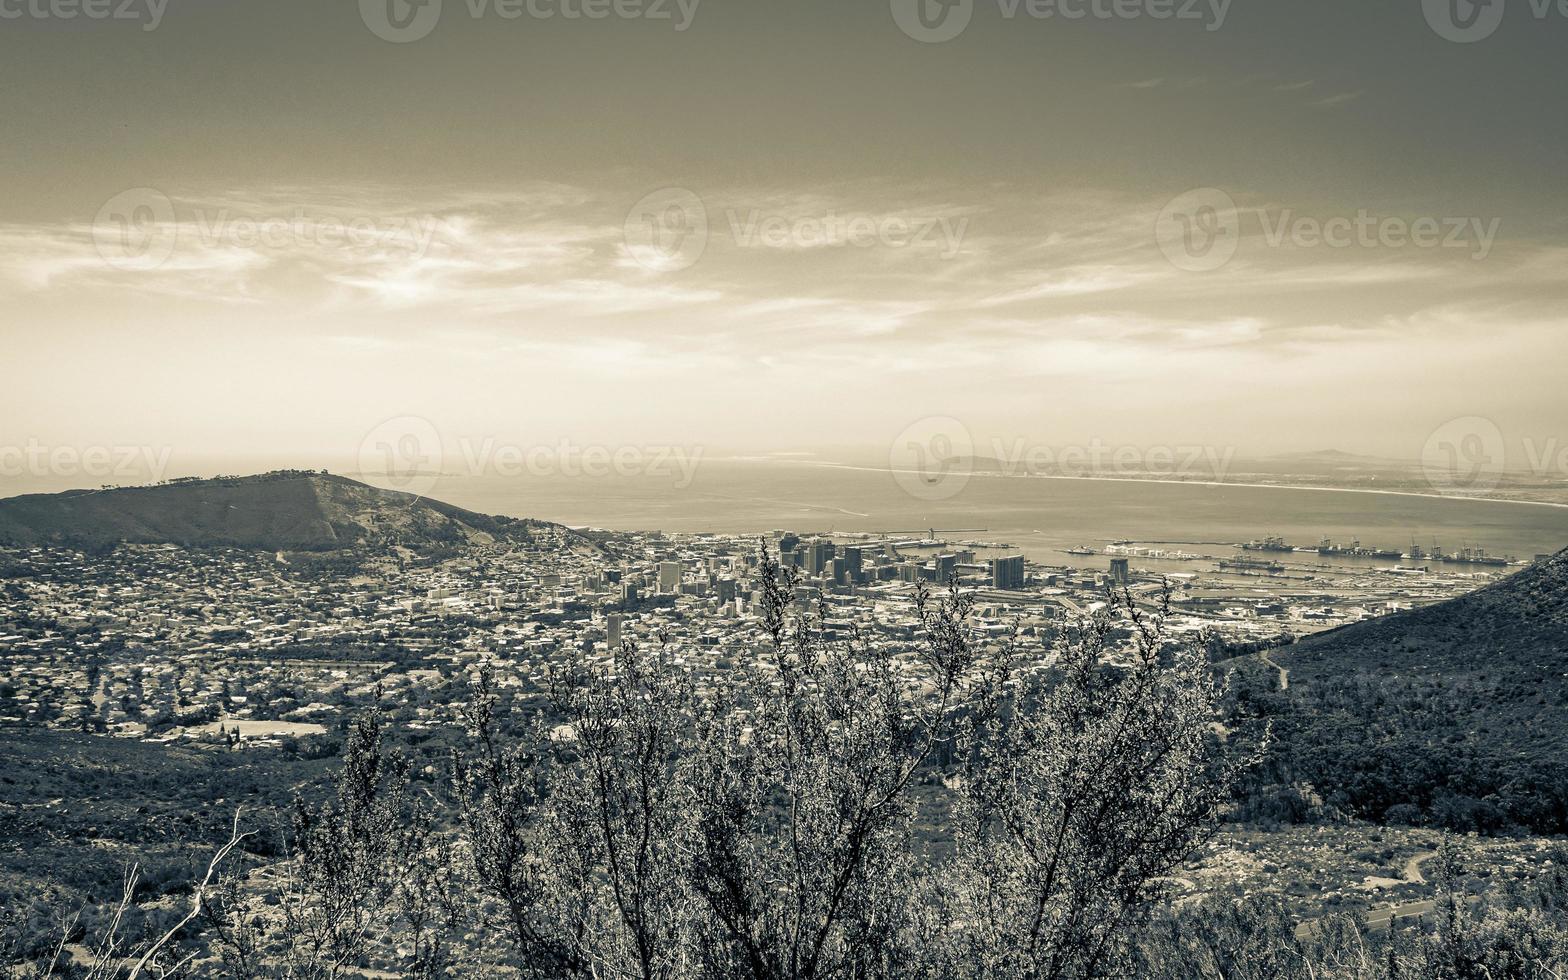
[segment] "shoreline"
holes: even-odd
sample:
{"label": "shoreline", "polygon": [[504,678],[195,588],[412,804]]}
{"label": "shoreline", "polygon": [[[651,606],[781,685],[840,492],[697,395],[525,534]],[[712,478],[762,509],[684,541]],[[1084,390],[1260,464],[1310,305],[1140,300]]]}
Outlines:
{"label": "shoreline", "polygon": [[[970,472],[961,479],[980,478],[1029,480],[1033,479],[1081,482],[1103,482],[1208,487],[1263,489],[1362,494],[1407,497],[1422,499],[1507,505],[1524,505],[1568,509],[1568,502],[1510,499],[1481,496],[1463,496],[1400,490],[1389,490],[1365,488],[1221,481],[1217,480],[1183,480],[1157,477],[1075,476],[1044,474],[1029,474],[1021,475],[996,472]],[[922,476],[921,471],[819,461],[781,460],[779,462],[870,472]]]}

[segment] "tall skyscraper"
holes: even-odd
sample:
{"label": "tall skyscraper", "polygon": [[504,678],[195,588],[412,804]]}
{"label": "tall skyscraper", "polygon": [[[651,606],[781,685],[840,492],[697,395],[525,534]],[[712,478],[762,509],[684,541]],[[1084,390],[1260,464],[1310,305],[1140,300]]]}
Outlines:
{"label": "tall skyscraper", "polygon": [[846,545],[842,550],[849,577],[853,581],[860,582],[863,577],[863,566],[864,560],[863,549],[858,546]]}
{"label": "tall skyscraper", "polygon": [[806,571],[812,575],[821,575],[827,567],[834,555],[834,546],[831,541],[824,539],[816,539],[808,544]]}
{"label": "tall skyscraper", "polygon": [[1022,555],[994,558],[991,563],[992,587],[999,589],[1015,589],[1023,587],[1025,580],[1025,560]]}
{"label": "tall skyscraper", "polygon": [[658,591],[662,594],[678,593],[682,575],[682,564],[677,561],[661,561],[659,565]]}

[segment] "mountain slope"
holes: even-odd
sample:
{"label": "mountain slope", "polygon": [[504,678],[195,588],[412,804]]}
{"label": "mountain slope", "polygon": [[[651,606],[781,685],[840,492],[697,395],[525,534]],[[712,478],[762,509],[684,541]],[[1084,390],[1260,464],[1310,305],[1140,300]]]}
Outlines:
{"label": "mountain slope", "polygon": [[1453,673],[1486,672],[1489,668],[1533,664],[1545,669],[1568,670],[1568,553],[1567,549],[1516,574],[1466,595],[1433,606],[1370,620],[1312,637],[1284,651],[1294,678],[1303,681],[1333,677],[1347,668],[1373,667],[1384,670]]}
{"label": "mountain slope", "polygon": [[409,494],[383,490],[339,476],[309,471],[283,471],[257,476],[179,481],[157,486],[21,496],[0,501],[0,544],[31,546],[57,544],[89,548],[106,547],[120,542],[249,547],[273,550],[326,550],[393,541],[416,547],[529,536],[529,529],[544,526],[536,522],[486,516]]}
{"label": "mountain slope", "polygon": [[1250,790],[1255,817],[1296,817],[1314,793],[1337,811],[1359,817],[1491,832],[1521,827],[1545,833],[1568,833],[1568,555],[1566,551],[1476,592],[1438,605],[1357,624],[1271,652],[1272,659],[1290,671],[1289,691],[1277,691],[1270,671],[1246,677],[1243,700],[1273,724],[1277,748]]}

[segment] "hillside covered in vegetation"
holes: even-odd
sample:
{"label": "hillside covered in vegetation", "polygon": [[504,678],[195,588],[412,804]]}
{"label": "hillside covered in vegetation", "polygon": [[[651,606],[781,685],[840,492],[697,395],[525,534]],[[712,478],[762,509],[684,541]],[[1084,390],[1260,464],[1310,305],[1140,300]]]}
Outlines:
{"label": "hillside covered in vegetation", "polygon": [[345,477],[318,472],[293,470],[243,477],[174,481],[156,486],[28,495],[0,500],[0,544],[28,546],[61,545],[93,549],[121,543],[174,544],[190,547],[232,546],[273,550],[328,550],[378,543],[396,543],[415,547],[526,538],[537,522],[483,515],[416,495],[379,489]]}
{"label": "hillside covered in vegetation", "polygon": [[1544,833],[1568,833],[1568,551],[1476,592],[1438,605],[1368,621],[1312,638],[1274,652],[1271,657],[1290,672],[1289,690],[1279,691],[1272,671],[1246,672],[1240,694],[1242,709],[1273,721],[1276,750],[1263,778],[1273,791],[1253,794],[1260,812],[1287,819],[1301,817],[1317,795],[1330,807],[1356,817],[1488,832],[1524,828]]}

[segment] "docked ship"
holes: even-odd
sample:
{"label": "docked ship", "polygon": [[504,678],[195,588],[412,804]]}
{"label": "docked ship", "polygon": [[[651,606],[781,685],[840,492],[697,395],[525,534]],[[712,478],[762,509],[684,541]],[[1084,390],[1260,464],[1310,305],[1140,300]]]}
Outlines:
{"label": "docked ship", "polygon": [[1322,556],[1341,557],[1370,558],[1388,560],[1399,560],[1406,557],[1397,550],[1374,549],[1363,547],[1360,539],[1354,539],[1349,547],[1341,547],[1333,543],[1326,535],[1320,542],[1317,551]]}
{"label": "docked ship", "polygon": [[1160,548],[1136,546],[1128,544],[1109,544],[1103,551],[1103,555],[1115,557],[1142,558],[1163,560],[1186,561],[1198,560],[1199,556],[1178,550],[1170,551]]}
{"label": "docked ship", "polygon": [[1250,551],[1270,552],[1293,553],[1297,550],[1294,546],[1286,543],[1281,537],[1269,536],[1260,541],[1255,540],[1239,545],[1242,549]]}
{"label": "docked ship", "polygon": [[1494,556],[1487,554],[1485,550],[1480,548],[1463,548],[1457,553],[1450,555],[1442,555],[1434,546],[1434,553],[1432,557],[1444,563],[1455,564],[1481,565],[1495,567],[1502,567],[1508,565],[1513,559],[1509,557]]}
{"label": "docked ship", "polygon": [[1496,556],[1488,554],[1485,549],[1465,547],[1453,554],[1445,554],[1435,541],[1430,551],[1423,550],[1413,539],[1408,558],[1414,561],[1427,560],[1450,564],[1477,565],[1492,567],[1505,567],[1517,560],[1511,556]]}
{"label": "docked ship", "polygon": [[1096,554],[1095,550],[1086,546],[1079,546],[1081,547],[1067,549],[1065,554],[1080,556],[1092,556]]}
{"label": "docked ship", "polygon": [[1285,571],[1285,566],[1279,562],[1242,555],[1218,560],[1218,567],[1222,570],[1266,572],[1271,574]]}

